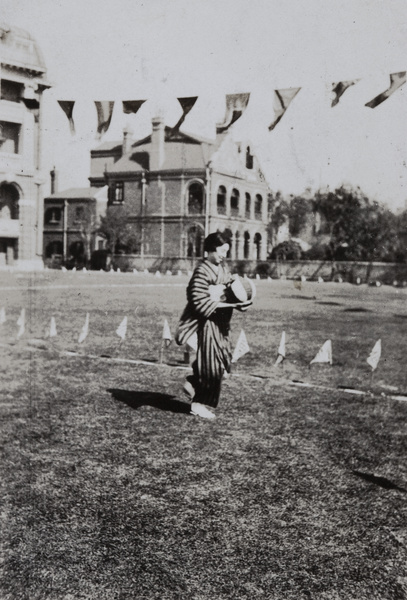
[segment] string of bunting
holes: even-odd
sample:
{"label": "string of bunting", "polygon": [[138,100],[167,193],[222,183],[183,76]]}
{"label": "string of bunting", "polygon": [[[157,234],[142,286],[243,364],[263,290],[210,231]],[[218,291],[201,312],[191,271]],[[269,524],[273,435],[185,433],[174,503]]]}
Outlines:
{"label": "string of bunting", "polygon": [[[250,93],[226,94],[226,112],[223,122],[217,125],[217,133],[222,133],[228,130],[244,113],[249,103]],[[302,88],[298,87],[275,89],[273,93],[272,106],[274,113],[274,119],[268,128],[271,132],[282,119],[287,110]],[[101,138],[108,130],[111,123],[115,101],[94,101],[97,114],[97,139]],[[406,82],[406,71],[389,74],[390,80],[390,86],[364,105],[374,109],[387,99]],[[336,107],[344,93],[352,86],[357,84],[361,79],[345,80],[331,83],[331,92],[332,96],[331,107]],[[197,102],[198,96],[182,97],[177,98],[182,110],[182,115],[172,129],[172,133],[176,133]],[[59,105],[67,117],[72,135],[75,135],[75,125],[73,115],[75,100],[57,100]],[[146,100],[122,100],[122,109],[124,114],[137,114]]]}

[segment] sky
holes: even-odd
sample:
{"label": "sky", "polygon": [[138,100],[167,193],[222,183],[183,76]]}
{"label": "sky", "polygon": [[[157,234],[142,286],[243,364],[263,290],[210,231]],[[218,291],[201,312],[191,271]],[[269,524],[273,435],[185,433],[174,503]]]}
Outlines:
{"label": "sky", "polygon": [[[389,86],[389,74],[407,70],[407,2],[401,0],[207,0],[1,0],[0,20],[30,32],[40,45],[48,70],[47,77],[53,87],[44,94],[43,170],[47,175],[54,165],[59,173],[59,189],[87,186],[90,172],[90,150],[101,144],[95,138],[97,124],[94,100],[115,100],[115,108],[110,128],[101,141],[121,140],[123,127],[131,127],[135,140],[151,133],[151,118],[160,112],[169,126],[174,125],[182,113],[177,97],[198,96],[198,100],[182,126],[183,131],[211,138],[215,137],[216,126],[225,116],[225,94],[250,91],[249,104],[243,116],[232,127],[230,133],[236,140],[249,141],[259,159],[271,189],[286,194],[300,194],[308,188],[315,190],[328,185],[332,188],[342,184],[358,186],[371,198],[397,211],[407,208],[407,83],[374,110],[363,105]],[[302,87],[275,130],[269,132],[268,127],[273,120],[273,90],[287,87]],[[347,90],[336,107],[331,108],[329,88],[332,82],[359,79],[358,83]],[[67,120],[56,100],[75,100],[74,118],[77,132],[74,138],[70,133]],[[137,115],[123,115],[121,100],[147,99]]]}

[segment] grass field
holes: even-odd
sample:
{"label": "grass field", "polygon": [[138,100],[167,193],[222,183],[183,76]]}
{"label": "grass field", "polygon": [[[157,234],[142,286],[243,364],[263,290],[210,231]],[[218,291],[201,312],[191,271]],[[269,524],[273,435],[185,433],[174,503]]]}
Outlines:
{"label": "grass field", "polygon": [[[180,390],[186,372],[182,349],[172,345],[165,352],[165,364],[158,364],[164,318],[174,331],[185,300],[186,277],[161,278],[103,273],[82,274],[47,271],[40,275],[0,274],[0,305],[6,308],[7,321],[0,326],[1,430],[1,600],[224,600],[228,599],[303,600],[401,600],[407,597],[407,503],[406,419],[407,289],[284,281],[259,281],[255,305],[245,314],[235,314],[231,338],[235,342],[243,326],[251,349],[224,384],[215,422],[192,418]],[[308,365],[326,339],[332,339],[334,365]],[[372,378],[366,359],[378,338],[382,339],[382,358]],[[287,336],[287,358],[281,366],[273,367],[282,330]],[[125,315],[128,319],[128,336],[120,348],[115,330]],[[56,319],[58,335],[53,342],[41,340],[52,316]],[[25,306],[27,317],[26,333],[16,341],[17,317]],[[79,348],[77,338],[89,311],[91,332]],[[152,364],[132,364],[112,359],[149,360]],[[364,391],[363,395],[347,393],[343,387]]]}

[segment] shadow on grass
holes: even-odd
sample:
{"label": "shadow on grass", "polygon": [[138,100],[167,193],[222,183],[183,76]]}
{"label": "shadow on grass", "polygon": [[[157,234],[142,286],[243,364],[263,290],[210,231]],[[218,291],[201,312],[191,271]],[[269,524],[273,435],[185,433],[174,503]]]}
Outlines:
{"label": "shadow on grass", "polygon": [[178,400],[173,396],[163,393],[144,391],[133,391],[117,389],[108,389],[107,391],[112,394],[113,398],[128,405],[131,409],[137,409],[142,406],[150,406],[157,409],[176,413],[190,414],[190,404]]}
{"label": "shadow on grass", "polygon": [[407,493],[406,489],[397,485],[393,482],[385,477],[373,475],[373,474],[361,472],[356,470],[352,470],[353,474],[367,481],[385,489],[390,490],[397,490],[404,493]]}

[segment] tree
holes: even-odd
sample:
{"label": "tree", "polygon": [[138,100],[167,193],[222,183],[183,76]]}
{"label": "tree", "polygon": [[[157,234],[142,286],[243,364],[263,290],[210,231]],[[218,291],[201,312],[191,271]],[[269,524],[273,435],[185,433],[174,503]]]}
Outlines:
{"label": "tree", "polygon": [[91,255],[92,244],[94,237],[97,232],[97,219],[92,205],[89,205],[78,207],[80,211],[79,232],[83,245],[83,260],[85,265],[88,266],[90,261]]}
{"label": "tree", "polygon": [[306,225],[308,220],[309,215],[311,215],[313,209],[311,200],[303,196],[295,196],[290,202],[288,206],[289,231],[291,235],[295,237],[299,235]]}
{"label": "tree", "polygon": [[138,250],[139,244],[133,227],[129,221],[129,209],[123,204],[118,206],[108,206],[105,215],[100,217],[100,222],[98,230],[99,235],[106,239],[106,244],[107,248],[111,254],[115,254],[118,250],[125,250],[129,252]]}
{"label": "tree", "polygon": [[269,216],[268,233],[272,246],[274,246],[280,227],[288,221],[289,215],[289,203],[283,198],[282,194],[279,190],[275,195],[271,194],[269,195],[268,204]]}

